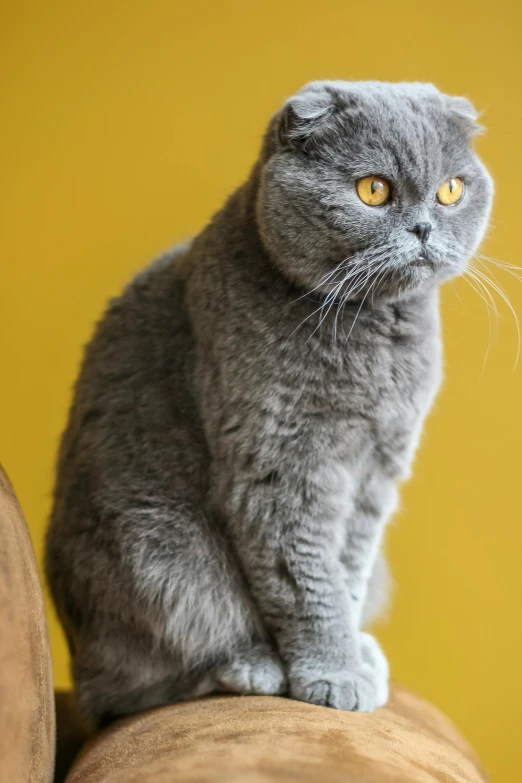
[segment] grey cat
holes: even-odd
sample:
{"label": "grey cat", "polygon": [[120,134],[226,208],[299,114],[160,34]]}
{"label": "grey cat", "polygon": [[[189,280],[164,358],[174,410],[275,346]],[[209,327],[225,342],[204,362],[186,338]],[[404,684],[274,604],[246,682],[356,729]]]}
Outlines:
{"label": "grey cat", "polygon": [[108,309],[86,351],[60,453],[54,506],[47,542],[47,575],[71,648],[73,678],[83,710],[97,723],[156,705],[218,691],[282,695],[339,709],[369,711],[388,700],[388,664],[375,638],[362,630],[383,599],[385,569],[380,551],[384,526],[397,504],[397,482],[407,477],[422,426],[442,377],[437,286],[463,271],[484,235],[492,199],[492,181],[471,147],[477,116],[468,100],[445,96],[429,84],[314,82],[304,87],[271,119],[253,173],[190,244],[165,255],[136,277]]}

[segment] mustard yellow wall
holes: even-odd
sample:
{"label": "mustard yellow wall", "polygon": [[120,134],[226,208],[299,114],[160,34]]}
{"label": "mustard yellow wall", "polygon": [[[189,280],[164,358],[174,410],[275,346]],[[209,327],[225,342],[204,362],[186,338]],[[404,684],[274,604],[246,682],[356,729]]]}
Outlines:
{"label": "mustard yellow wall", "polygon": [[[0,19],[0,352],[0,456],[20,495],[40,558],[52,483],[53,462],[81,352],[107,297],[117,292],[125,280],[158,251],[198,230],[244,176],[255,158],[265,121],[287,95],[311,78],[430,80],[447,92],[468,95],[483,111],[488,133],[478,146],[498,182],[493,226],[483,252],[514,264],[520,263],[522,158],[521,11],[517,0],[435,2],[310,0],[223,0],[219,2],[15,0],[4,4]],[[503,306],[497,332],[493,315],[489,332],[487,309],[463,279],[445,287],[443,302],[448,377],[427,427],[413,480],[403,494],[403,508],[389,532],[389,550],[397,584],[393,612],[381,631],[394,676],[442,706],[474,743],[495,781],[522,781],[522,679],[521,652],[522,554],[521,511],[522,366],[513,373],[517,344],[515,324]],[[51,609],[50,621],[57,685],[68,683],[66,648]],[[499,276],[515,307],[522,313],[522,284],[502,272]]]}

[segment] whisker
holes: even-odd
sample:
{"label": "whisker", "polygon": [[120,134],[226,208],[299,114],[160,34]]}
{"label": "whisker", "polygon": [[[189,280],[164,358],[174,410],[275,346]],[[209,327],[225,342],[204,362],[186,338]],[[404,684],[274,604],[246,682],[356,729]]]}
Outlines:
{"label": "whisker", "polygon": [[506,262],[479,254],[474,257],[477,259],[481,259],[488,262],[493,264],[506,271],[511,270],[522,271],[522,267],[517,266]]}
{"label": "whisker", "polygon": [[[310,340],[325,321],[337,301],[337,307],[333,325],[332,336],[333,340],[337,340],[337,321],[340,313],[348,300],[363,290],[372,276],[380,276],[388,261],[390,254],[390,250],[383,250],[368,258],[368,253],[362,253],[354,264],[348,263],[354,255],[342,260],[335,269],[323,276],[317,286],[278,309],[281,310],[297,302],[328,283],[331,289],[321,302],[320,306],[307,315],[292,331],[285,341],[285,348],[293,335],[310,319],[319,313],[319,322],[305,342]],[[337,280],[340,274],[344,275],[341,280]],[[375,280],[370,289],[374,288]],[[365,300],[369,292],[368,291],[363,300]],[[346,291],[342,290],[346,285]]]}
{"label": "whisker", "polygon": [[[489,290],[483,284],[483,283],[474,276],[472,270],[468,269],[463,276],[465,280],[486,305],[486,310],[488,318],[488,344],[483,358],[482,367],[480,378],[483,376],[490,352],[492,341],[492,335],[491,318],[490,309],[495,313],[495,338],[498,332],[498,320],[499,316],[496,304]],[[487,295],[491,302],[484,296],[484,290]]]}
{"label": "whisker", "polygon": [[474,274],[479,276],[483,281],[485,285],[489,285],[502,299],[509,309],[514,319],[517,331],[517,351],[513,371],[514,372],[518,364],[520,353],[521,341],[520,326],[518,317],[515,310],[503,288],[498,282],[493,280],[486,274],[475,267],[473,270]]}
{"label": "whisker", "polygon": [[335,275],[339,274],[343,269],[343,265],[347,263],[353,256],[353,254],[342,260],[331,272],[326,274],[319,282],[318,285],[309,291],[307,291],[295,299],[279,308],[278,312],[294,304],[319,289],[324,285]]}
{"label": "whisker", "polygon": [[[379,274],[383,268],[385,269],[388,263],[389,257],[389,252],[383,251],[375,257],[369,265],[368,272],[365,279],[356,286],[357,292],[366,285],[372,274],[379,275]],[[375,279],[364,296],[360,304],[347,337],[343,328],[343,335],[347,341],[348,341],[367,297],[374,287],[375,285]],[[350,297],[355,293],[353,285],[348,292],[347,291],[339,307],[344,308]],[[376,269],[372,268],[373,265],[377,265]]]}
{"label": "whisker", "polygon": [[[333,290],[327,295],[321,305],[311,313],[302,320],[298,325],[290,334],[287,339],[285,343],[285,347],[290,339],[304,324],[308,320],[318,313],[323,311],[325,305],[329,303],[330,298],[332,298],[332,302],[334,302],[337,295],[337,291],[341,288],[345,281],[345,278],[339,283],[337,283]],[[318,326],[323,322],[321,320]]]}
{"label": "whisker", "polygon": [[358,309],[347,337],[346,340],[348,342],[355,326],[357,320],[360,314],[362,308],[367,297],[372,290],[374,283],[372,284],[361,301],[360,305]]}
{"label": "whisker", "polygon": [[383,268],[381,272],[377,277],[375,281],[375,285],[374,290],[372,293],[372,309],[374,306],[374,296],[376,292],[377,294],[378,288],[378,287],[383,278],[385,277],[387,269],[386,265],[383,265]]}
{"label": "whisker", "polygon": [[490,291],[481,279],[475,274],[477,271],[475,267],[471,267],[466,270],[464,277],[471,286],[469,278],[471,278],[478,287],[472,286],[472,287],[482,299],[486,305],[487,309],[494,312],[497,320],[500,317],[496,302]]}
{"label": "whisker", "polygon": [[[372,272],[372,266],[380,260],[381,254],[370,260],[366,269],[363,265],[365,260],[363,255],[359,261],[355,268],[349,270],[348,274],[343,279],[340,285],[336,286],[333,297],[324,315],[322,315],[318,325],[311,334],[307,341],[312,337],[320,327],[329,313],[340,293],[344,284],[347,282],[351,283],[347,296],[349,295],[364,282],[356,279],[366,271],[366,281]],[[339,312],[339,304],[336,311],[332,334],[332,338],[335,342],[337,335],[337,319]],[[329,297],[327,297],[323,305],[326,304]],[[344,293],[341,299],[345,299]]]}
{"label": "whisker", "polygon": [[[335,290],[335,297],[333,295],[325,314],[324,312],[321,317],[318,324],[309,337],[306,342],[307,342],[313,337],[324,321],[331,309],[335,302],[335,300],[345,281],[344,278],[338,285]],[[326,304],[326,299],[325,302],[321,308],[321,312]]]}
{"label": "whisker", "polygon": [[[343,311],[350,298],[366,285],[371,274],[379,275],[382,269],[385,273],[389,258],[389,254],[385,252],[381,252],[375,259],[377,265],[377,269],[370,269],[364,280],[361,281],[349,289],[343,297],[340,306],[341,312]],[[343,327],[343,335],[346,340],[347,338]],[[380,260],[384,257],[384,260]]]}

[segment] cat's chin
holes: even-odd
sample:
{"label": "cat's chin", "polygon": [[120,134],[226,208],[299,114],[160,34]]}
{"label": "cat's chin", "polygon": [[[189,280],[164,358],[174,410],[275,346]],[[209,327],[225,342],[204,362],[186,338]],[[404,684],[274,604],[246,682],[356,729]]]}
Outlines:
{"label": "cat's chin", "polygon": [[[406,257],[391,259],[385,275],[379,267],[376,274],[368,276],[361,286],[353,286],[357,291],[349,298],[354,301],[361,301],[365,296],[373,299],[396,299],[410,292],[428,290],[464,272],[460,260],[456,259],[448,260],[439,258],[430,248],[412,253]],[[310,296],[314,291],[318,297],[329,297],[329,301],[341,300],[350,283],[343,287],[338,288],[339,276],[335,276],[336,265],[332,263],[331,268],[326,275],[335,282],[321,282],[325,279],[301,280],[295,284]]]}
{"label": "cat's chin", "polygon": [[433,265],[425,261],[417,261],[407,266],[391,270],[385,278],[380,278],[377,285],[370,283],[361,295],[369,298],[393,301],[410,294],[427,292],[441,282]]}
{"label": "cat's chin", "polygon": [[419,292],[430,289],[462,273],[461,269],[457,265],[444,262],[420,254],[411,261],[393,269],[379,284],[378,296],[385,298],[397,298],[409,292]]}
{"label": "cat's chin", "polygon": [[433,270],[434,266],[432,261],[424,254],[419,254],[411,263],[412,267],[416,268],[421,267],[427,267]]}

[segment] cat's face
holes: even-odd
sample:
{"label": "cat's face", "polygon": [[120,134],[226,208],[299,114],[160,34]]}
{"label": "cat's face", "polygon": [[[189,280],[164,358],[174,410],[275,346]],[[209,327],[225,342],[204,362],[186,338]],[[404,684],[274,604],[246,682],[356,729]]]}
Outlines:
{"label": "cat's face", "polygon": [[462,272],[479,245],[487,225],[493,190],[491,178],[471,147],[471,139],[477,129],[473,107],[465,99],[445,97],[431,85],[411,84],[316,82],[306,86],[273,119],[265,138],[264,160],[257,209],[262,237],[275,262],[289,278],[304,288],[361,298],[371,290],[373,295],[389,297],[435,284]]}

